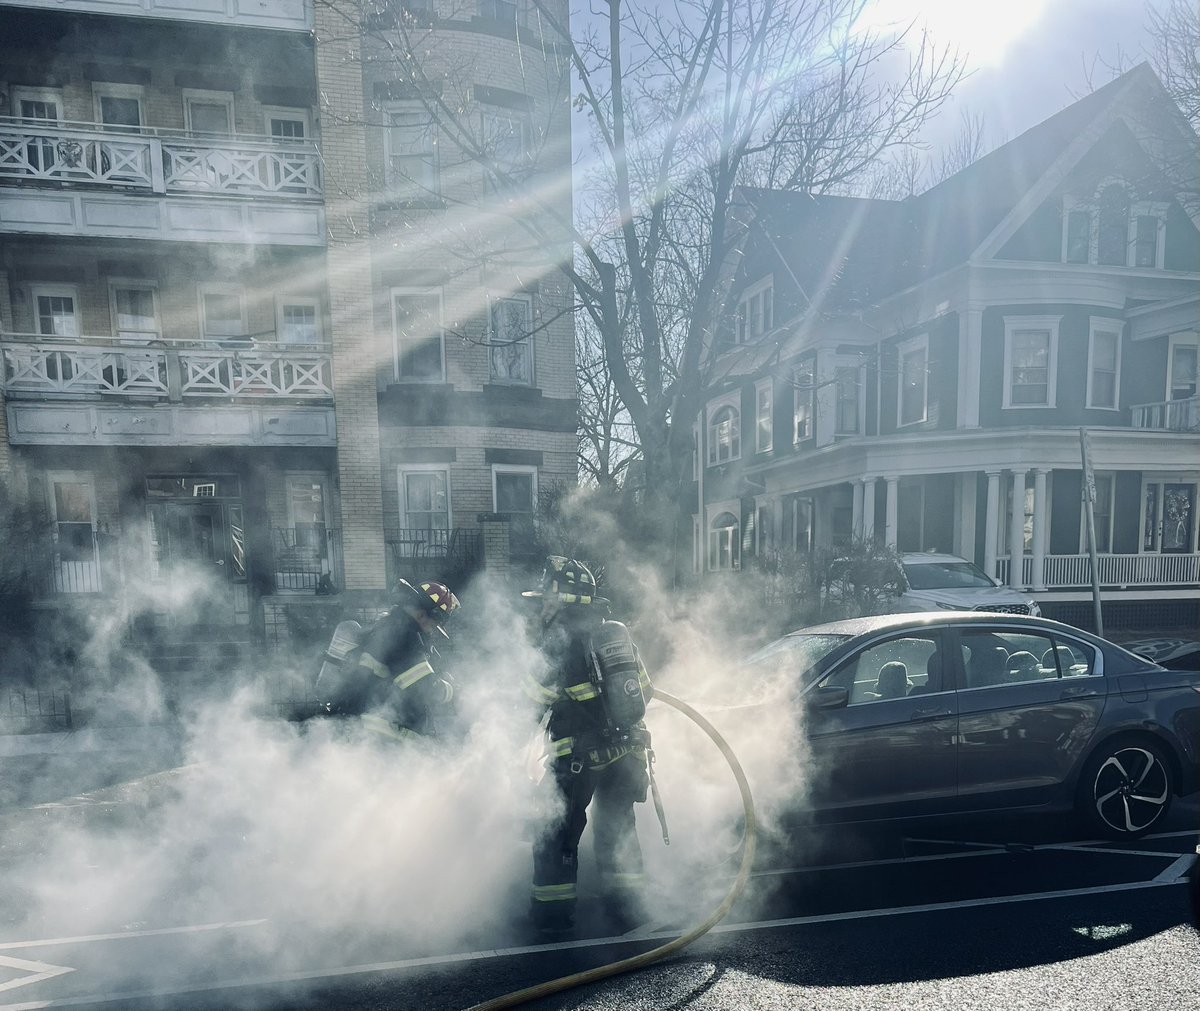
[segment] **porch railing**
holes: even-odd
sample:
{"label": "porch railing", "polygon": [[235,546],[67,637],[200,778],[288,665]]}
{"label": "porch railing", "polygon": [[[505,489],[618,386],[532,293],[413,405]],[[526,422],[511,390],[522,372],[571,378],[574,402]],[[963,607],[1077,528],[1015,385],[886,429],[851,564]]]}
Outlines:
{"label": "porch railing", "polygon": [[1191,432],[1200,432],[1200,397],[1187,398],[1155,403],[1136,405],[1132,407],[1132,424],[1133,428],[1160,431]]}
{"label": "porch railing", "polygon": [[[1100,554],[1097,559],[1098,581],[1102,587],[1112,588],[1188,586],[1200,585],[1200,554]],[[1043,572],[1045,588],[1050,589],[1087,587],[1091,585],[1090,564],[1088,554],[1046,555]],[[1021,585],[1035,586],[1032,556],[1023,558]],[[1003,583],[1008,583],[1011,559],[1004,557],[997,560],[996,577]]]}
{"label": "porch railing", "polygon": [[0,178],[80,184],[164,194],[201,192],[228,195],[264,195],[294,198],[319,197],[323,191],[319,152],[313,143],[301,140],[160,132],[150,128],[108,128],[96,123],[37,123],[8,116],[0,118]]}
{"label": "porch railing", "polygon": [[60,339],[28,334],[0,335],[0,383],[6,394],[109,395],[173,399],[205,397],[268,397],[298,399],[332,399],[332,352],[321,348],[258,341],[235,347],[231,343],[156,341],[152,347],[144,343],[97,337]]}
{"label": "porch railing", "polygon": [[271,535],[274,580],[276,592],[332,592],[341,587],[343,580],[343,567],[341,531],[316,524],[291,528],[272,528]]}
{"label": "porch railing", "polygon": [[435,529],[401,528],[386,540],[391,565],[390,582],[397,578],[439,578],[452,582],[471,574],[483,564],[483,545],[480,531],[469,529]]}
{"label": "porch railing", "polygon": [[44,599],[58,594],[84,594],[114,591],[119,584],[114,539],[93,531],[81,535],[75,533],[68,539],[55,540],[50,537],[39,537],[22,546],[24,574],[35,597]]}

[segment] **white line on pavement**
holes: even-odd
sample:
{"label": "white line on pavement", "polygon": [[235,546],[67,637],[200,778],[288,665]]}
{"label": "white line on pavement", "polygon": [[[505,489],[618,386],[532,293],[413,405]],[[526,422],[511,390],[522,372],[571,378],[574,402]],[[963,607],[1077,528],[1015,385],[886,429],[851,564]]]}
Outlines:
{"label": "white line on pavement", "polygon": [[241,928],[261,925],[267,923],[266,919],[222,922],[197,925],[109,933],[11,942],[0,942],[0,950],[10,950],[24,948],[46,947],[71,944],[147,937]]}
{"label": "white line on pavement", "polygon": [[1178,883],[1183,880],[1195,862],[1200,858],[1196,853],[1182,855],[1156,877],[1154,882]]}

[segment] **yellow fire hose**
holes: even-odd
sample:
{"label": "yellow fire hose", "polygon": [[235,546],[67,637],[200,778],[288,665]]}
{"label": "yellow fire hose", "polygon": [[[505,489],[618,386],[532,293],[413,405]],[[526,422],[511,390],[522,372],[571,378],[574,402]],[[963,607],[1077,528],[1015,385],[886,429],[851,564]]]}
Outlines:
{"label": "yellow fire hose", "polygon": [[654,697],[677,709],[699,726],[716,745],[728,763],[738,785],[745,812],[745,841],[741,864],[737,876],[719,906],[700,924],[681,936],[646,952],[612,963],[549,981],[472,1006],[466,1011],[499,1011],[559,992],[645,967],[683,949],[701,937],[725,917],[748,882],[755,856],[757,831],[752,794],[742,767],[726,741],[709,722],[687,703],[655,687]]}

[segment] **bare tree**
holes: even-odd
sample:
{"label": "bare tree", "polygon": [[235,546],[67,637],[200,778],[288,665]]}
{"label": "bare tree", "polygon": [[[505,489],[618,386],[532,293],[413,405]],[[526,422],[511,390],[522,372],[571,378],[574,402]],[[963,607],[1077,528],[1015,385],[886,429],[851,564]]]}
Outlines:
{"label": "bare tree", "polygon": [[1194,0],[1168,0],[1165,7],[1149,7],[1147,25],[1151,39],[1150,62],[1167,90],[1195,130],[1200,132],[1200,9]]}
{"label": "bare tree", "polygon": [[878,166],[868,178],[867,184],[864,188],[868,196],[879,199],[903,199],[925,191],[977,161],[985,152],[986,127],[984,117],[964,110],[960,114],[959,130],[936,154],[925,154],[915,145],[903,147],[891,160]]}
{"label": "bare tree", "polygon": [[[505,247],[480,236],[476,217],[460,233],[443,225],[440,235],[464,255],[531,257],[567,237],[571,248],[557,261],[595,338],[599,417],[618,417],[604,407],[610,383],[637,438],[643,504],[662,521],[658,543],[673,545],[691,472],[693,426],[705,387],[706,352],[724,322],[729,288],[746,227],[746,208],[738,196],[742,184],[824,193],[844,189],[886,154],[912,144],[964,74],[958,53],[936,48],[924,35],[883,33],[864,24],[869,0],[669,0],[615,0],[577,15],[571,32],[564,12],[548,0],[533,0],[538,29],[570,72],[576,118],[586,118],[591,141],[576,175],[578,223],[563,206],[561,180],[530,186],[526,165],[516,165],[475,128],[471,96],[462,93],[455,73],[430,69],[433,35],[401,16],[382,29],[363,22],[363,0],[326,0],[366,30],[370,59],[391,61],[462,162],[482,171],[494,196],[488,213],[504,221]],[[533,132],[548,143],[561,134],[561,120]],[[511,238],[517,230],[526,238],[523,248]]]}

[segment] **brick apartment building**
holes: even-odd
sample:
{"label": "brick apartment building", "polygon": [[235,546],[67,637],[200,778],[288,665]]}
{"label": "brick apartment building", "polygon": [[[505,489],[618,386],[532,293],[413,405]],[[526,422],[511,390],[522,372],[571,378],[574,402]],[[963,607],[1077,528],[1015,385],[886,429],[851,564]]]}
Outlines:
{"label": "brick apartment building", "polygon": [[[313,625],[313,607],[371,609],[398,575],[466,578],[480,564],[507,566],[526,549],[539,487],[575,480],[576,404],[573,332],[555,222],[570,214],[570,133],[564,66],[549,28],[523,0],[346,4],[317,0],[172,4],[167,0],[0,0],[0,475],[41,520],[25,561],[39,607],[127,611],[132,635],[151,630],[157,643],[278,641]],[[515,211],[540,220],[546,240],[533,244],[513,223]],[[415,67],[396,54],[405,37],[422,56]]]}

